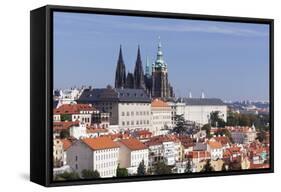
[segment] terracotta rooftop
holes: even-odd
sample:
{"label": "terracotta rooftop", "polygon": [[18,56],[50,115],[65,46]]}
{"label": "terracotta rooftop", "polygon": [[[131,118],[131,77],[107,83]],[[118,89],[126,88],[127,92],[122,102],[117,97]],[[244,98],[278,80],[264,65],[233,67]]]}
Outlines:
{"label": "terracotta rooftop", "polygon": [[132,134],[135,135],[136,137],[145,138],[151,137],[152,134],[153,133],[147,130],[138,130],[140,131],[136,131]]}
{"label": "terracotta rooftop", "polygon": [[128,139],[120,140],[120,144],[121,143],[127,147],[128,148],[132,150],[138,150],[147,149],[147,146],[142,143],[138,140],[134,138],[130,138]]}
{"label": "terracotta rooftop", "polygon": [[155,145],[159,145],[163,143],[164,142],[180,142],[178,138],[174,135],[161,135],[157,136],[151,137],[149,141],[148,141],[144,143],[148,146]]}
{"label": "terracotta rooftop", "polygon": [[210,158],[210,153],[206,151],[192,151],[188,153],[188,157],[191,158]]}
{"label": "terracotta rooftop", "polygon": [[220,142],[214,141],[209,141],[208,144],[211,148],[222,148],[222,144]]}
{"label": "terracotta rooftop", "polygon": [[79,126],[79,121],[71,122],[73,121],[64,121],[62,122],[53,122],[53,130],[55,131],[59,131],[66,130],[73,126]]}
{"label": "terracotta rooftop", "polygon": [[221,143],[223,145],[227,145],[225,144],[231,143],[229,138],[226,136],[216,136],[218,137],[213,137],[214,140]]}
{"label": "terracotta rooftop", "polygon": [[104,128],[99,128],[87,127],[87,131],[86,129],[87,133],[104,133],[108,132],[108,129]]}
{"label": "terracotta rooftop", "polygon": [[109,138],[107,137],[98,137],[96,138],[90,138],[82,139],[83,142],[87,145],[93,150],[98,150],[114,148],[119,148],[119,145],[115,142]]}
{"label": "terracotta rooftop", "polygon": [[58,108],[54,109],[53,113],[56,114],[78,114],[82,111],[93,111],[94,109],[94,107],[89,104],[64,104],[62,105]]}
{"label": "terracotta rooftop", "polygon": [[167,103],[160,99],[154,99],[151,104],[151,107],[169,107],[169,105]]}

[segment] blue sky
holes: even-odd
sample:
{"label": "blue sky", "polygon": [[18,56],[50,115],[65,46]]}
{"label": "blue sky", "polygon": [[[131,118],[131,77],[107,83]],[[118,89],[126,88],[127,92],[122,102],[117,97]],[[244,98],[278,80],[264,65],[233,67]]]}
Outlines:
{"label": "blue sky", "polygon": [[137,54],[137,46],[140,45],[143,64],[144,67],[147,56],[150,62],[155,62],[158,40],[160,35],[165,62],[168,63],[169,79],[175,90],[176,96],[187,96],[190,91],[194,97],[199,97],[203,89],[206,97],[216,97],[225,100],[241,100],[245,99],[256,100],[268,100],[269,86],[269,25],[190,20],[153,18],[103,15],[55,12],[54,17],[54,88],[67,88],[84,85],[95,87],[104,87],[108,84],[114,85],[115,70],[120,44],[122,44],[123,56],[127,71],[133,71]]}

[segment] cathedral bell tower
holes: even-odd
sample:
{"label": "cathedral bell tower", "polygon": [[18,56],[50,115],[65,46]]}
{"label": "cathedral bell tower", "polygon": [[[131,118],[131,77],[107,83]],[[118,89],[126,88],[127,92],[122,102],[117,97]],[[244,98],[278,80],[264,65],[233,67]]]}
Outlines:
{"label": "cathedral bell tower", "polygon": [[158,97],[162,98],[166,98],[171,97],[170,84],[169,86],[168,77],[168,72],[167,65],[164,60],[163,57],[162,46],[160,40],[160,36],[159,39],[158,48],[156,60],[153,64],[152,67],[152,97],[156,98]]}

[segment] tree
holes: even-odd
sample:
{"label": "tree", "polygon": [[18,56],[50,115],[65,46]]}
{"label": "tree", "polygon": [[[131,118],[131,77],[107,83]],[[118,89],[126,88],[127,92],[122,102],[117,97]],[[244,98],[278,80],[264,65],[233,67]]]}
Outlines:
{"label": "tree", "polygon": [[100,173],[96,170],[92,171],[94,170],[89,170],[84,169],[81,173],[82,173],[82,177],[86,179],[100,178]]}
{"label": "tree", "polygon": [[210,115],[210,123],[212,127],[218,127],[222,128],[220,127],[225,127],[226,123],[225,122],[222,118],[219,117],[219,111],[213,111],[215,112],[211,112]]}
{"label": "tree", "polygon": [[239,118],[238,120],[239,114],[238,113],[230,112],[228,112],[227,119],[227,124],[226,122],[227,126],[237,126],[239,123]]}
{"label": "tree", "polygon": [[211,165],[211,161],[209,160],[208,159],[202,170],[200,171],[203,172],[210,172],[214,171],[213,167]]}
{"label": "tree", "polygon": [[116,176],[119,177],[127,177],[128,175],[128,170],[125,168],[120,168],[120,164],[118,164],[116,171]]}
{"label": "tree", "polygon": [[235,160],[237,161],[230,162],[229,165],[229,170],[241,170],[241,161],[239,160]]}
{"label": "tree", "polygon": [[186,164],[185,173],[192,173],[192,168],[190,159],[189,158]]}
{"label": "tree", "polygon": [[66,114],[61,114],[60,118],[62,122],[63,121],[72,121],[71,116],[72,115]]}
{"label": "tree", "polygon": [[158,175],[167,174],[171,174],[172,172],[171,168],[168,166],[163,162],[158,162],[155,167],[155,174]]}
{"label": "tree", "polygon": [[57,174],[54,179],[55,180],[59,181],[60,180],[76,180],[80,179],[79,174],[76,172],[68,172],[66,171],[60,174]]}
{"label": "tree", "polygon": [[142,160],[139,165],[137,169],[137,175],[142,176],[146,175],[146,168],[144,162],[144,160]]}
{"label": "tree", "polygon": [[63,139],[68,138],[70,135],[68,130],[62,130],[60,133],[60,138]]}
{"label": "tree", "polygon": [[172,132],[174,132],[178,134],[182,134],[186,132],[185,120],[183,116],[184,115],[176,115],[175,118],[176,125],[173,129]]}
{"label": "tree", "polygon": [[210,132],[211,128],[210,124],[206,124],[202,126],[204,127],[201,128],[201,130],[205,130],[206,132],[207,138],[211,138],[211,136]]}
{"label": "tree", "polygon": [[257,134],[257,138],[255,138],[259,140],[259,142],[264,142],[262,141],[266,140],[266,132],[264,131],[262,131]]}

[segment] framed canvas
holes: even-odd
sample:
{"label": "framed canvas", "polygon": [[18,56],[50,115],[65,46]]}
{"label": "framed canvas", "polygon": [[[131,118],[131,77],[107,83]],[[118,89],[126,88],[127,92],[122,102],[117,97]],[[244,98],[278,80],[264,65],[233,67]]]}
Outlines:
{"label": "framed canvas", "polygon": [[272,173],[274,169],[273,144],[273,19],[268,19],[155,12],[77,7],[48,5],[31,11],[31,57],[31,78],[30,177],[31,181],[46,186],[51,186],[155,180],[266,173]]}

